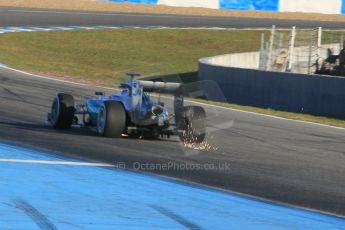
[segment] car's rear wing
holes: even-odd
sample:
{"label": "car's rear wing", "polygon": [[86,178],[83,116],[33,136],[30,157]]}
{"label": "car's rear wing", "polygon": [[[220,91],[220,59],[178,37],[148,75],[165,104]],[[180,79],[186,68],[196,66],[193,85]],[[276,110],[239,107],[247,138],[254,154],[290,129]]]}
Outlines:
{"label": "car's rear wing", "polygon": [[174,83],[168,82],[170,83],[162,82],[147,81],[143,81],[139,80],[140,84],[143,89],[143,91],[148,92],[153,92],[169,94],[173,94],[174,96],[174,106],[175,122],[176,124],[180,122],[182,118],[182,114],[184,106],[183,89],[183,87],[181,83]]}

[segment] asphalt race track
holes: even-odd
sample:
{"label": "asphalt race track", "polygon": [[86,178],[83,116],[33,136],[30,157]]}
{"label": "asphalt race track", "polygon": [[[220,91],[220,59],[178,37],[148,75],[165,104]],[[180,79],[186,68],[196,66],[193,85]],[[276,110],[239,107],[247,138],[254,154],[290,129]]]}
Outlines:
{"label": "asphalt race track", "polygon": [[[341,129],[259,115],[213,107],[205,106],[206,110],[209,115],[208,124],[210,128],[225,127],[212,132],[209,136],[209,144],[220,149],[196,154],[182,147],[176,138],[154,141],[128,138],[114,139],[102,138],[87,130],[74,129],[66,131],[55,131],[45,124],[46,115],[50,108],[51,99],[58,92],[70,92],[80,101],[85,96],[93,95],[95,87],[72,84],[34,77],[0,67],[0,137],[2,141],[20,145],[40,148],[61,154],[88,159],[93,159],[108,163],[126,165],[127,168],[132,168],[134,162],[146,163],[211,164],[229,167],[219,169],[197,170],[158,170],[151,172],[171,177],[238,192],[345,216],[345,129]],[[0,26],[63,26],[74,25],[83,26],[100,25],[123,26],[152,26],[197,27],[256,28],[267,28],[274,24],[280,27],[289,27],[293,25],[301,27],[311,27],[322,26],[329,29],[343,28],[343,22],[284,21],[263,19],[258,20],[241,18],[151,15],[137,14],[78,12],[40,10],[34,9],[0,8]]]}
{"label": "asphalt race track", "polygon": [[0,136],[2,140],[10,143],[41,148],[77,157],[92,159],[113,164],[125,164],[127,168],[131,168],[134,162],[147,163],[159,163],[196,164],[213,163],[217,165],[227,163],[229,167],[205,170],[160,170],[152,172],[172,177],[182,179],[224,189],[249,194],[296,205],[338,214],[345,215],[345,153],[344,149],[345,135],[345,130],[305,123],[234,111],[226,109],[210,107],[205,107],[209,117],[208,122],[210,127],[219,126],[233,120],[232,126],[225,129],[212,132],[209,137],[211,145],[220,147],[218,150],[194,154],[181,147],[176,138],[155,141],[129,138],[114,139],[102,138],[87,130],[74,129],[66,131],[55,131],[45,124],[46,114],[50,107],[51,99],[58,92],[69,92],[76,96],[76,100],[81,100],[84,96],[93,95],[95,88],[86,86],[72,84],[34,77],[2,68],[0,72]]}
{"label": "asphalt race track", "polygon": [[240,18],[224,17],[211,17],[191,16],[169,15],[132,14],[108,12],[97,12],[75,11],[37,9],[11,8],[0,7],[0,27],[15,26],[15,27],[26,26],[93,26],[97,25],[110,26],[140,26],[144,27],[149,26],[176,27],[210,27],[233,28],[241,29],[246,28],[269,28],[273,25],[282,28],[288,28],[295,26],[302,28],[315,28],[320,26],[326,29],[344,29],[344,22],[308,21],[287,20],[267,19]]}

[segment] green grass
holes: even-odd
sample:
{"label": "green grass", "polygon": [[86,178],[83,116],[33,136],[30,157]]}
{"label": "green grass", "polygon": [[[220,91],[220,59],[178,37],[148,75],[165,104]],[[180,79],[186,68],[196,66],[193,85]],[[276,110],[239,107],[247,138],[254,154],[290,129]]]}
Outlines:
{"label": "green grass", "polygon": [[[196,79],[197,63],[198,58],[228,53],[233,53],[259,50],[261,33],[265,33],[266,39],[270,33],[266,31],[222,30],[161,30],[139,29],[121,29],[119,30],[62,31],[23,33],[12,33],[0,35],[0,61],[12,67],[37,73],[44,73],[59,76],[67,76],[78,79],[84,79],[107,85],[114,83],[114,79],[121,81],[125,72],[134,71],[143,73],[147,76],[166,75],[182,77],[184,82],[189,82]],[[343,120],[296,113],[291,113],[253,107],[222,103],[212,102],[212,104],[238,109],[293,119],[302,120],[342,127],[345,127],[345,121]]]}
{"label": "green grass", "polygon": [[250,51],[255,51],[259,49],[261,33],[268,33],[261,31],[235,31],[213,30],[161,30],[139,29],[121,29],[117,30],[62,31],[24,33],[12,33],[0,35],[0,61],[12,67],[30,71],[63,75],[109,82],[117,72],[123,73],[130,68],[148,74],[183,74],[197,71],[197,62],[199,58],[226,53]]}

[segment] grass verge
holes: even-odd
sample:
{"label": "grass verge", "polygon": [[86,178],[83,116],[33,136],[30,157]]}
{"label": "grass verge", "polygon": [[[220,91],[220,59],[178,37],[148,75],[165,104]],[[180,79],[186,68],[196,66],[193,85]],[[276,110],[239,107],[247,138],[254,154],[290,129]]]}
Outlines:
{"label": "grass verge", "polygon": [[122,73],[129,69],[149,75],[164,75],[180,73],[188,73],[197,71],[197,59],[224,53],[241,52],[258,50],[261,33],[269,33],[265,31],[237,31],[215,30],[167,30],[133,29],[119,29],[117,30],[60,31],[21,33],[8,33],[0,36],[0,61],[12,67],[38,73],[42,73],[54,76],[69,76],[72,80],[85,79],[110,84],[115,76],[121,78]]}

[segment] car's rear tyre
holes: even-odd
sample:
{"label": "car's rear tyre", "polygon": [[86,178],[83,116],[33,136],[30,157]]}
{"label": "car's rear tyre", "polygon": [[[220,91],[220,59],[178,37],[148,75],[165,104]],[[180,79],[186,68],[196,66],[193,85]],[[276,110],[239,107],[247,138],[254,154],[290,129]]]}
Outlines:
{"label": "car's rear tyre", "polygon": [[59,93],[54,99],[52,105],[49,120],[53,127],[57,129],[66,129],[70,128],[73,122],[75,110],[74,103],[74,99],[72,95],[64,93]]}
{"label": "car's rear tyre", "polygon": [[183,132],[179,134],[180,140],[186,143],[200,143],[204,141],[206,136],[206,113],[204,109],[202,107],[198,106],[185,106],[182,112],[181,120],[180,120],[177,128]]}
{"label": "car's rear tyre", "polygon": [[126,125],[126,113],[124,108],[122,104],[118,102],[108,101],[106,101],[101,105],[100,110],[98,115],[97,128],[97,133],[102,136],[107,137],[114,137],[112,138],[120,137],[124,133]]}

